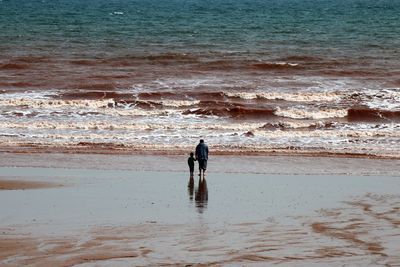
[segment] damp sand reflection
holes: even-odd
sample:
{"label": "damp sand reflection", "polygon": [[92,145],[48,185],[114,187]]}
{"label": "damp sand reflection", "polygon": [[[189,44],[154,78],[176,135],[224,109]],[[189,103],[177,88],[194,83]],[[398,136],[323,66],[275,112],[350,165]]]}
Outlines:
{"label": "damp sand reflection", "polygon": [[208,202],[208,191],[207,182],[205,178],[199,178],[199,180],[197,185],[195,188],[195,182],[193,177],[191,176],[189,179],[188,186],[188,190],[189,200],[191,201],[195,200],[195,205],[197,212],[202,213],[206,210]]}
{"label": "damp sand reflection", "polygon": [[[57,266],[85,264],[89,261],[94,262],[111,263],[117,259],[126,266],[139,265],[145,261],[147,266],[188,266],[201,264],[201,266],[222,266],[226,265],[241,266],[255,265],[262,266],[273,264],[287,266],[398,266],[400,259],[398,252],[398,230],[400,219],[399,212],[400,195],[379,195],[367,194],[350,200],[335,208],[318,210],[314,215],[294,218],[290,224],[272,220],[257,222],[234,223],[221,225],[193,224],[168,224],[148,223],[129,226],[104,226],[94,227],[82,236],[74,235],[64,236],[48,236],[37,238],[18,235],[10,228],[2,229],[4,238],[0,242],[3,249],[0,254],[0,261],[19,254],[26,257],[15,257],[13,262],[20,266]],[[203,194],[203,205],[207,200]],[[206,207],[201,205],[202,211]]]}
{"label": "damp sand reflection", "polygon": [[[265,266],[273,265],[284,266],[396,266],[400,261],[398,250],[400,217],[399,177],[378,176],[324,175],[285,175],[213,173],[206,180],[190,179],[183,173],[179,175],[174,172],[138,172],[123,170],[108,170],[53,168],[0,168],[4,180],[47,182],[54,182],[68,186],[51,187],[19,190],[0,190],[0,207],[2,212],[0,249],[0,266],[71,266],[75,265],[132,266]],[[208,196],[209,189],[213,197]]]}

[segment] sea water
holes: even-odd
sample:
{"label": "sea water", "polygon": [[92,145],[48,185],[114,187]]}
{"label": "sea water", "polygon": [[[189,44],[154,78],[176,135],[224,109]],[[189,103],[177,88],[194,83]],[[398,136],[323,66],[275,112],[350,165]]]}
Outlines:
{"label": "sea water", "polygon": [[17,1],[1,0],[0,7],[0,143],[9,146],[88,146],[106,145],[110,148],[143,149],[191,149],[199,138],[205,138],[214,150],[229,151],[294,151],[349,153],[397,156],[400,145],[400,1],[373,0],[219,0],[215,1],[185,0],[115,0],[111,1],[99,0]]}

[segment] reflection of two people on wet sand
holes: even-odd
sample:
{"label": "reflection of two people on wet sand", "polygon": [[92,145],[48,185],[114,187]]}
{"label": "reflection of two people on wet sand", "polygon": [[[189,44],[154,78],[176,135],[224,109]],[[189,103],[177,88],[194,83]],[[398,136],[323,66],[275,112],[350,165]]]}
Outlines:
{"label": "reflection of two people on wet sand", "polygon": [[189,180],[188,189],[189,196],[190,200],[193,200],[193,196],[194,196],[197,209],[198,208],[199,208],[199,212],[202,212],[203,208],[206,208],[208,199],[208,193],[207,182],[205,178],[199,178],[198,186],[197,186],[195,190],[194,184],[195,184],[193,176],[191,176]]}

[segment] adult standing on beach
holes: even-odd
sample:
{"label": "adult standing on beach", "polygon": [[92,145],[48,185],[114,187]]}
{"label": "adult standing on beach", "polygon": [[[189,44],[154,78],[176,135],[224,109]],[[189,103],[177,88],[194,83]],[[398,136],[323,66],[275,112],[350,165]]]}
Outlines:
{"label": "adult standing on beach", "polygon": [[197,161],[198,159],[199,167],[199,175],[201,178],[201,174],[203,170],[203,177],[205,176],[205,172],[207,167],[207,163],[209,150],[207,145],[205,144],[203,139],[200,139],[200,141],[198,145],[196,147],[195,154]]}

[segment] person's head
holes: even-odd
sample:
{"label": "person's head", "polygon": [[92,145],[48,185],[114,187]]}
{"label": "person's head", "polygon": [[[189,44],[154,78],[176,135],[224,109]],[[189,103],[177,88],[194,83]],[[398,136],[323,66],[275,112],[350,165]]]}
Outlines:
{"label": "person's head", "polygon": [[193,157],[194,155],[194,153],[192,151],[190,154],[190,157]]}
{"label": "person's head", "polygon": [[200,139],[200,143],[204,143],[204,140],[202,139]]}

